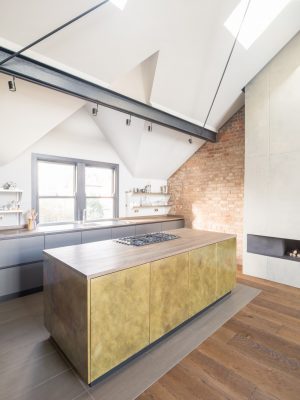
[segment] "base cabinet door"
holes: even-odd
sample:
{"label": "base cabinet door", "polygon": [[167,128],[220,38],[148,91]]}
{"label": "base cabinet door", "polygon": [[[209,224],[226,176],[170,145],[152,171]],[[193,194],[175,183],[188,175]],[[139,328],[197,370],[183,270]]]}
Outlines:
{"label": "base cabinet door", "polygon": [[189,269],[190,267],[189,275],[189,315],[190,317],[196,314],[211,304],[216,300],[217,272],[217,248],[216,244],[194,250],[189,253]]}
{"label": "base cabinet door", "polygon": [[236,283],[236,271],[237,267],[236,262],[236,238],[231,238],[233,239],[226,240],[217,244],[217,298],[219,298],[231,291],[235,287]]}
{"label": "base cabinet door", "polygon": [[150,342],[153,342],[183,322],[188,319],[188,303],[189,281],[189,258],[188,253],[183,253],[178,255],[159,260],[151,263],[151,279],[150,302]]}
{"label": "base cabinet door", "polygon": [[128,269],[97,278],[91,280],[91,302],[90,307],[91,311],[90,318],[91,324],[90,331],[91,335],[90,350],[90,381],[93,381],[133,355],[149,344],[149,302],[150,280],[150,264],[145,264],[140,266]]}

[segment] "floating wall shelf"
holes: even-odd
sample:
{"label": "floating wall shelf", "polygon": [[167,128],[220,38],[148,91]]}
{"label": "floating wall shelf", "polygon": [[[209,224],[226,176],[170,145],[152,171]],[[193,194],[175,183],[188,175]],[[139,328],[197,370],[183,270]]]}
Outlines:
{"label": "floating wall shelf", "polygon": [[18,214],[19,213],[23,213],[23,210],[0,210],[0,214],[14,214],[14,213]]}

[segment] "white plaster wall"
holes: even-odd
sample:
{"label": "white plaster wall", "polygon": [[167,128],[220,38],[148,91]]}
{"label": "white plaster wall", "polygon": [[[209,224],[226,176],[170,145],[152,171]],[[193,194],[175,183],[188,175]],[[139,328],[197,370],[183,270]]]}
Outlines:
{"label": "white plaster wall", "polygon": [[[147,184],[151,184],[153,191],[158,191],[161,185],[167,184],[167,180],[161,180],[137,179],[132,176],[113,148],[104,137],[93,119],[84,107],[77,112],[38,141],[10,163],[0,167],[0,185],[7,181],[15,181],[20,189],[24,189],[22,205],[22,210],[27,211],[31,206],[31,153],[37,153],[99,161],[115,163],[119,164],[120,168],[120,216],[125,216],[125,192],[135,187],[143,187]],[[7,218],[0,221],[0,226],[12,222],[12,219]],[[0,195],[0,205],[3,200]]]}
{"label": "white plaster wall", "polygon": [[[245,198],[244,215],[245,233],[287,238],[300,240],[300,215],[299,211],[300,195],[299,175],[300,165],[300,32],[261,72],[246,88],[246,130],[245,153]],[[300,288],[300,263],[256,255],[248,254],[245,247],[244,252],[244,273],[295,286]]]}

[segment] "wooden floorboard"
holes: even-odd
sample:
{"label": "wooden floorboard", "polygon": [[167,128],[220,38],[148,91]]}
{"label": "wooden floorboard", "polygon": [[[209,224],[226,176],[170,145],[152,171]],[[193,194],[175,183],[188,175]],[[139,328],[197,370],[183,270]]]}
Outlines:
{"label": "wooden floorboard", "polygon": [[244,275],[239,272],[238,281],[243,284],[263,290],[256,298],[222,326],[222,327],[151,387],[138,397],[138,400],[282,400],[300,400],[300,289]]}

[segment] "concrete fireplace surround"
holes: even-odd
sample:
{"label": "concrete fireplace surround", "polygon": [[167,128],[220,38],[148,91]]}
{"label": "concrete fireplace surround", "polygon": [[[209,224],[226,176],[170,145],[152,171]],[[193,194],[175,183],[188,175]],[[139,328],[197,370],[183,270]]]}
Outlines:
{"label": "concrete fireplace surround", "polygon": [[[299,263],[288,257],[273,255],[285,251],[286,240],[300,240],[300,215],[299,210],[300,188],[299,182],[300,160],[300,90],[300,33],[298,33],[258,75],[246,86],[245,93],[245,172],[244,195],[244,235],[243,270],[246,274],[293,286],[300,288],[300,267]],[[247,248],[247,233],[270,239],[263,239],[259,246],[264,242],[265,249],[257,248],[257,240],[253,244],[253,236]],[[248,252],[252,249],[257,251]]]}
{"label": "concrete fireplace surround", "polygon": [[247,234],[247,252],[266,256],[279,258],[286,259],[292,261],[300,262],[300,258],[296,257],[291,257],[287,255],[287,252],[295,250],[300,248],[300,240],[294,240],[281,238],[277,238],[257,235]]}

